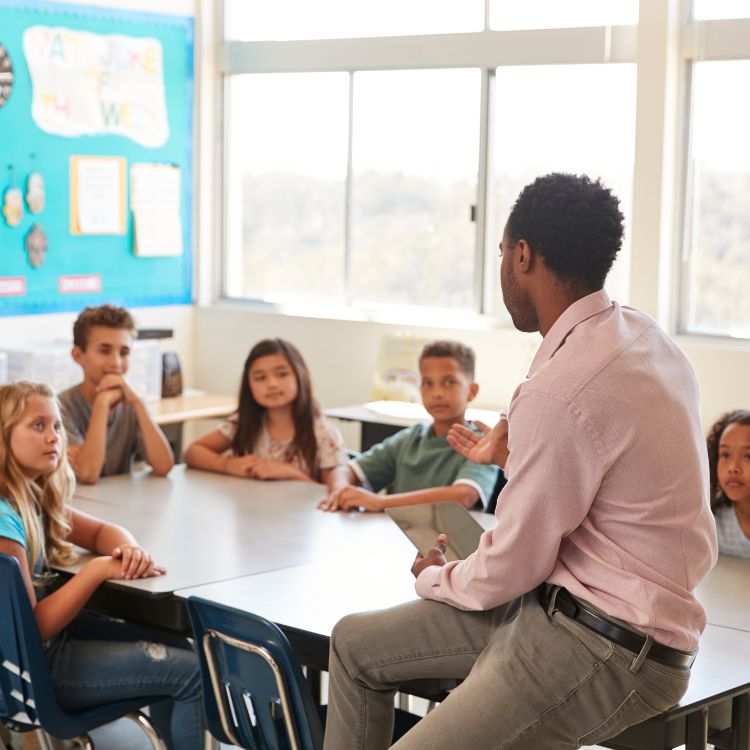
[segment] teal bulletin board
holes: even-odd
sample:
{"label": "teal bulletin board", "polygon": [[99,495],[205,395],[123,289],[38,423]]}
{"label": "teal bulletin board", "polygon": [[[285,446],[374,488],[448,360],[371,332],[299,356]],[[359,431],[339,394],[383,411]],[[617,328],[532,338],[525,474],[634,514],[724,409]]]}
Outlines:
{"label": "teal bulletin board", "polygon": [[[31,214],[25,200],[23,217],[17,226],[9,226],[0,214],[0,315],[79,310],[86,305],[108,302],[128,306],[187,304],[191,301],[192,261],[192,177],[193,57],[194,19],[186,17],[145,13],[35,0],[0,0],[0,44],[7,49],[13,68],[13,85],[5,104],[0,107],[0,199],[10,180],[8,165],[13,165],[13,183],[26,195],[26,180],[33,170],[43,175],[47,200],[41,213]],[[82,59],[80,39],[93,39],[98,44],[111,45],[113,60],[117,51],[159,41],[162,50],[163,86],[159,86],[161,134],[155,138],[139,138],[113,131],[66,135],[41,127],[36,116],[40,91],[33,92],[32,73],[70,54]],[[180,186],[174,201],[179,204],[182,227],[182,252],[169,257],[142,257],[135,254],[134,222],[130,202],[130,168],[135,163],[170,165],[181,169]],[[124,224],[120,234],[76,234],[71,231],[70,158],[76,156],[123,157],[126,164]],[[143,116],[143,92],[151,89],[132,87],[133,103],[110,105],[105,118],[108,124],[138,124]],[[48,247],[41,266],[34,267],[25,248],[26,237],[34,224],[39,223],[48,237]],[[24,49],[24,32],[45,33],[52,41],[44,54],[35,52],[31,66]],[[123,68],[155,64],[153,60],[138,60],[138,54],[124,55],[115,62]],[[100,78],[107,73],[100,57],[92,62]],[[69,86],[75,99],[81,91],[78,86]],[[60,77],[58,89],[69,85]],[[55,37],[54,29],[64,30]]]}

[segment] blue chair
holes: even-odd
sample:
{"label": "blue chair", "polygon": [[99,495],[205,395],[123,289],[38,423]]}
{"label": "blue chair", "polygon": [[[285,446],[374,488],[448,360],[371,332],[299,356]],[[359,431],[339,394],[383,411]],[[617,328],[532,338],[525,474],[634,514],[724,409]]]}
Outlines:
{"label": "blue chair", "polygon": [[189,597],[187,606],[201,665],[205,715],[210,732],[219,741],[251,750],[321,750],[323,733],[318,711],[294,653],[286,637],[276,625],[258,616],[197,597]]}
{"label": "blue chair", "polygon": [[[149,719],[137,709],[147,704],[143,699],[132,699],[113,702],[75,712],[66,712],[59,705],[38,628],[17,560],[12,556],[0,553],[0,672],[0,721],[13,731],[35,731],[43,748],[51,747],[45,733],[60,739],[77,739],[84,749],[93,748],[93,744],[87,734],[90,730],[124,717],[134,720],[144,730],[154,750],[167,750]],[[148,704],[155,701],[150,697]]]}

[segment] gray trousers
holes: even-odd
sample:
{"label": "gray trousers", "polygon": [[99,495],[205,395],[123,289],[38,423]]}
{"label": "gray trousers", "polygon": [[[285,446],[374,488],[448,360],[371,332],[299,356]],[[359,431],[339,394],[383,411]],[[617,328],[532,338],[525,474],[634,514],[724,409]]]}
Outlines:
{"label": "gray trousers", "polygon": [[594,744],[671,707],[685,694],[690,669],[674,668],[635,655],[556,611],[545,612],[535,591],[511,603],[485,612],[466,612],[444,604],[421,600],[386,610],[346,616],[336,626],[331,639],[329,701],[324,750],[381,750],[389,746],[393,727],[393,696],[401,684],[418,678],[456,678],[464,681],[438,706],[392,747],[402,750],[498,750],[502,749],[559,750]]}

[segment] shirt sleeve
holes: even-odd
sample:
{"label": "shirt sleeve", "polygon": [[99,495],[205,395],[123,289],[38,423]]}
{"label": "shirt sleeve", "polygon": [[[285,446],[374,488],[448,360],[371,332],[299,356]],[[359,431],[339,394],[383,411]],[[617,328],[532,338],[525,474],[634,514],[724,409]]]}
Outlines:
{"label": "shirt sleeve", "polygon": [[498,471],[498,467],[479,464],[473,462],[467,459],[463,464],[460,469],[453,484],[465,484],[474,488],[478,493],[483,506],[486,508],[497,481]]}
{"label": "shirt sleeve", "polygon": [[343,438],[338,428],[324,418],[316,419],[316,434],[318,457],[318,464],[320,470],[330,469],[340,465],[346,465],[348,461]]}
{"label": "shirt sleeve", "polygon": [[229,440],[232,441],[237,433],[238,419],[238,414],[234,413],[227,419],[221,422],[217,429]]}
{"label": "shirt sleeve", "polygon": [[[609,460],[599,452],[594,426],[578,411],[549,395],[532,392],[518,396],[509,415],[509,456],[506,470],[508,482],[503,491],[503,502],[497,505],[497,526],[482,535],[478,549],[464,560],[426,568],[416,580],[416,592],[424,598],[445,602],[464,610],[486,610],[507,602],[533,589],[549,576],[555,565],[561,541],[581,524],[588,512],[599,488]],[[601,467],[599,471],[592,471],[593,464]]]}
{"label": "shirt sleeve", "polygon": [[61,414],[64,427],[69,445],[79,445],[84,442],[86,429],[75,417],[75,412],[67,398],[61,396],[59,400],[61,408]]}
{"label": "shirt sleeve", "polygon": [[404,450],[413,428],[406,428],[373,446],[350,464],[357,475],[366,477],[367,482],[375,493],[392,483],[395,479],[398,457],[401,451]]}
{"label": "shirt sleeve", "polygon": [[27,545],[26,536],[22,521],[20,517],[4,500],[0,500],[0,537],[4,537],[21,544],[25,549]]}

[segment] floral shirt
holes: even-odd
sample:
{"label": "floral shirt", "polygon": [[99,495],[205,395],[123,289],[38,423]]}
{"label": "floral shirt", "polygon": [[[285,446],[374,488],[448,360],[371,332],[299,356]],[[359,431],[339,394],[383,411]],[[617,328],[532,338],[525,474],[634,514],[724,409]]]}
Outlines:
{"label": "floral shirt", "polygon": [[[347,464],[348,458],[340,431],[324,417],[316,417],[314,421],[314,429],[317,445],[317,465],[312,471],[303,458],[297,454],[293,455],[290,461],[289,454],[292,438],[280,442],[272,439],[264,425],[252,451],[253,455],[278,462],[290,463],[308,474],[314,478],[318,478],[320,471]],[[235,413],[222,423],[218,428],[229,440],[233,440],[236,434],[239,414]]]}

